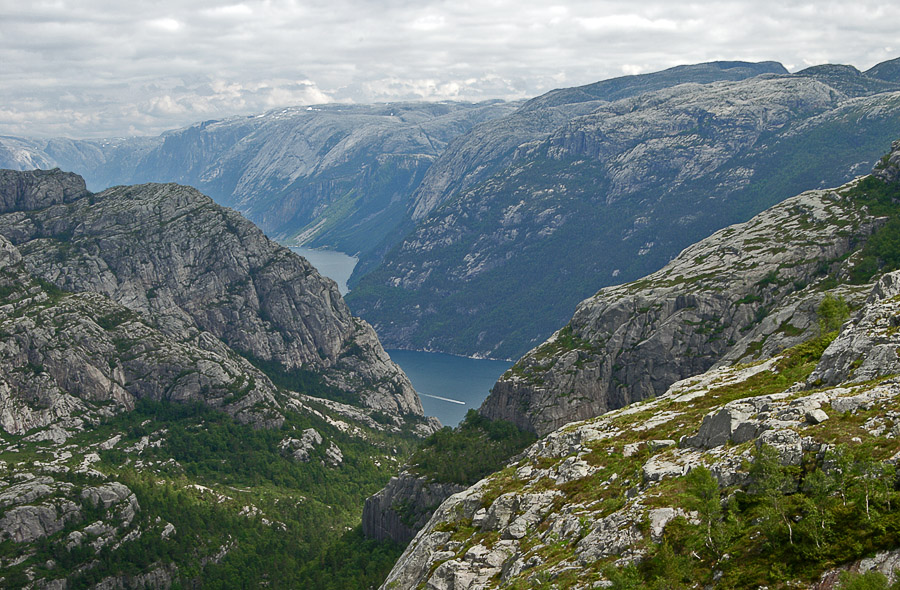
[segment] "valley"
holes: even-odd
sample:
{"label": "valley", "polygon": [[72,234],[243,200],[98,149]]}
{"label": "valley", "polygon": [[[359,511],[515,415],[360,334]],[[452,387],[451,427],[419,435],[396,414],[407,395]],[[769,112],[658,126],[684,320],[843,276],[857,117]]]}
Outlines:
{"label": "valley", "polygon": [[826,64],[791,73],[776,62],[710,62],[550,91],[531,100],[310,106],[200,123],[156,137],[104,140],[0,138],[0,206],[0,585],[59,590],[173,588],[429,589],[850,588],[900,585],[900,335],[900,59],[866,69]]}

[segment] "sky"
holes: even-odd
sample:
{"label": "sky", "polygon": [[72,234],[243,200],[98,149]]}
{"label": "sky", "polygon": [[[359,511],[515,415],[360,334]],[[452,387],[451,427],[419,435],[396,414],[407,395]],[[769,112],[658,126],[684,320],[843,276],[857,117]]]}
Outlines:
{"label": "sky", "polygon": [[475,0],[244,0],[0,0],[0,136],[93,138],[151,135],[205,120],[264,112],[278,107],[337,102],[364,103],[415,100],[527,99],[555,88],[575,86],[623,75],[657,71],[671,66],[716,60],[779,61],[792,72],[821,63],[848,63],[862,70],[900,55],[900,2],[756,0],[721,2],[654,0]]}

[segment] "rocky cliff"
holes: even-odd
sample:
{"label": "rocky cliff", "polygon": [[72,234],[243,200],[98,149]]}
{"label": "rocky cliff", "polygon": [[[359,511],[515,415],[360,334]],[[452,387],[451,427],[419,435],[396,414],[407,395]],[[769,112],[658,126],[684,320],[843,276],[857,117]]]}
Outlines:
{"label": "rocky cliff", "polygon": [[[835,190],[808,192],[780,203],[745,223],[726,228],[688,248],[664,268],[639,281],[605,289],[580,304],[569,324],[516,363],[497,383],[479,411],[488,418],[508,420],[543,435],[573,420],[584,419],[664,392],[673,382],[703,372],[724,359],[729,362],[768,356],[808,338],[818,330],[815,312],[825,295],[820,286],[833,283],[835,275],[847,278],[849,269],[860,260],[861,243],[886,220],[873,214],[863,202],[864,192],[857,181]],[[839,295],[853,305],[861,304],[865,287],[843,286]],[[900,143],[894,143],[895,150],[882,161],[878,176],[890,177]]]}
{"label": "rocky cliff", "polygon": [[308,262],[268,240],[262,232],[238,214],[218,206],[194,189],[172,184],[117,187],[95,194],[86,192],[81,177],[56,171],[23,173],[0,171],[0,191],[4,196],[0,219],[0,234],[7,236],[21,251],[27,271],[66,291],[100,293],[138,314],[169,337],[184,341],[206,331],[251,360],[286,373],[301,371],[322,376],[327,384],[358,397],[364,405],[396,415],[423,413],[417,396],[401,370],[391,362],[369,325],[351,315],[332,280],[322,278]]}
{"label": "rocky cliff", "polygon": [[276,400],[276,389],[267,377],[206,332],[176,339],[152,327],[139,314],[97,293],[66,293],[30,275],[18,250],[0,235],[0,269],[2,285],[0,364],[9,368],[0,378],[0,427],[5,433],[62,443],[75,434],[97,425],[103,418],[134,409],[137,399],[203,403],[222,409],[242,422],[271,427],[282,424],[281,404]]}
{"label": "rocky cliff", "polygon": [[[321,574],[308,568],[333,547],[355,548],[351,529],[359,526],[359,509],[366,497],[384,485],[417,440],[435,429],[436,423],[422,417],[418,399],[402,372],[386,356],[370,327],[350,315],[333,282],[322,278],[305,260],[270,242],[247,221],[191,189],[174,185],[119,187],[93,195],[77,175],[55,171],[0,172],[0,447],[0,586],[22,588],[163,588],[198,585],[304,587]],[[383,564],[370,566],[369,577],[383,575]]]}
{"label": "rocky cliff", "polygon": [[435,589],[547,587],[580,589],[595,588],[786,587],[832,589],[841,576],[865,573],[884,586],[900,576],[900,549],[896,535],[885,530],[898,522],[895,464],[900,460],[900,388],[897,378],[899,272],[892,272],[867,287],[868,299],[841,329],[831,332],[825,305],[820,307],[820,330],[789,332],[804,341],[771,357],[722,365],[671,384],[663,394],[551,432],[498,472],[446,500],[401,556],[382,588],[430,588]]}
{"label": "rocky cliff", "polygon": [[448,497],[465,489],[462,484],[434,482],[404,470],[399,475],[392,478],[382,490],[366,499],[363,512],[362,531],[368,537],[379,540],[391,540],[395,542],[405,544],[412,540],[416,534],[429,520],[437,507]]}
{"label": "rocky cliff", "polygon": [[[543,340],[569,317],[576,304],[603,286],[637,279],[663,267],[682,249],[725,226],[745,220],[780,201],[808,189],[836,186],[868,171],[900,131],[900,95],[896,83],[842,68],[820,68],[794,75],[765,74],[745,80],[641,89],[609,102],[572,97],[569,105],[538,101],[510,117],[489,122],[492,133],[481,136],[478,128],[452,145],[430,169],[421,189],[424,216],[413,231],[386,257],[381,267],[361,279],[347,299],[354,311],[371,322],[389,346],[504,358],[517,357]],[[446,186],[450,194],[435,189],[425,199],[425,186]],[[481,155],[468,169],[462,154]]]}

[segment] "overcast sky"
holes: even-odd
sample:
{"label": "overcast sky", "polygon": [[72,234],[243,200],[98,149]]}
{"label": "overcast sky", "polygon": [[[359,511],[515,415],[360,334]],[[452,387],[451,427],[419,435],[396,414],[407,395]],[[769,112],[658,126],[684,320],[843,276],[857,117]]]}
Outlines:
{"label": "overcast sky", "polygon": [[238,3],[213,0],[0,0],[0,134],[75,138],[154,134],[206,119],[261,112],[280,106],[332,102],[379,102],[399,100],[472,100],[531,97],[557,87],[580,85],[625,74],[650,72],[676,65],[715,60],[781,61],[791,72],[820,63],[846,63],[864,70],[879,62],[900,56],[900,2],[763,0],[720,2],[533,0],[248,0]]}

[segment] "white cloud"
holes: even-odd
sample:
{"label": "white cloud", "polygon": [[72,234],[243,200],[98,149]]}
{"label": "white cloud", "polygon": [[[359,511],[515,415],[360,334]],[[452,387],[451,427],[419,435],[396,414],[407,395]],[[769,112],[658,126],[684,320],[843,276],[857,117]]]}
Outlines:
{"label": "white cloud", "polygon": [[869,0],[821,0],[815,4],[791,0],[736,0],[684,3],[650,0],[638,3],[615,0],[559,0],[551,4],[538,0],[355,0],[156,0],[152,3],[88,0],[72,3],[35,0],[28,3],[0,4],[0,134],[93,136],[159,132],[207,118],[259,112],[273,107],[324,102],[507,98],[529,97],[556,87],[584,84],[619,75],[648,72],[675,65],[720,59],[775,60],[798,67],[826,62],[848,63],[864,69],[893,56],[900,5]]}
{"label": "white cloud", "polygon": [[182,25],[179,21],[172,18],[160,18],[148,21],[147,24],[152,28],[168,32],[175,32],[181,29]]}

